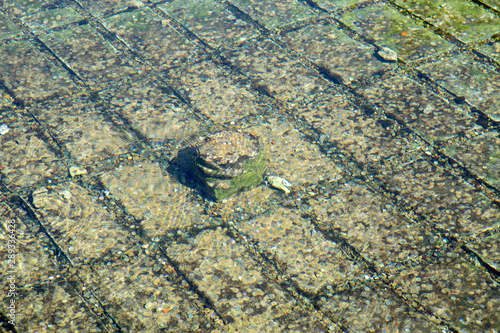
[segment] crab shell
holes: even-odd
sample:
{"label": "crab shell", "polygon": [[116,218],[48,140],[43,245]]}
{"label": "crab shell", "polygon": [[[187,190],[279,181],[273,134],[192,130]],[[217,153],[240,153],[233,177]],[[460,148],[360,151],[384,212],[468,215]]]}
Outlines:
{"label": "crab shell", "polygon": [[198,153],[197,163],[203,168],[206,174],[216,178],[232,178],[240,175],[245,171],[244,166],[246,161],[258,155],[260,150],[260,145],[257,137],[245,132],[224,130],[205,137],[197,147]]}
{"label": "crab shell", "polygon": [[257,137],[249,133],[241,131],[223,130],[199,139],[192,147],[195,151],[195,155],[191,162],[192,173],[195,174],[200,184],[201,190],[216,201],[219,201],[251,187],[256,186],[263,182],[264,173],[267,167],[265,149],[261,146]]}

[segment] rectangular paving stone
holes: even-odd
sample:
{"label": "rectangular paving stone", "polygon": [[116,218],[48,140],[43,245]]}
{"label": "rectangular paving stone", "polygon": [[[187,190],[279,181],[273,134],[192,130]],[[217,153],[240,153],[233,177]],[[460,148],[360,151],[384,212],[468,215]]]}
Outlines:
{"label": "rectangular paving stone", "polygon": [[157,7],[163,11],[168,15],[173,17],[211,46],[215,48],[226,45],[231,46],[249,38],[259,32],[252,25],[235,16],[222,5],[212,0],[192,0],[190,1],[180,0],[168,2],[164,5],[160,5]]}
{"label": "rectangular paving stone", "polygon": [[269,29],[277,29],[283,26],[294,23],[298,21],[308,20],[317,16],[317,14],[308,7],[300,2],[289,0],[283,0],[273,1],[269,0],[259,1],[233,0],[230,2],[255,20],[259,22]]}
{"label": "rectangular paving stone", "polygon": [[104,117],[99,110],[97,110],[92,102],[84,98],[75,97],[75,98],[60,99],[37,105],[30,108],[30,112],[36,115],[37,119],[49,130],[56,139],[71,155],[72,160],[84,167],[90,165],[98,161],[127,152],[131,144],[131,138],[126,133],[121,131],[109,120]]}
{"label": "rectangular paving stone", "polygon": [[372,79],[367,85],[361,88],[363,95],[367,97],[371,103],[379,108],[383,113],[395,116],[406,124],[410,128],[430,142],[441,140],[461,134],[478,127],[475,123],[475,119],[467,114],[464,110],[443,99],[431,92],[423,86],[407,77],[388,73],[388,74],[381,77]]}
{"label": "rectangular paving stone", "polygon": [[332,90],[326,90],[325,93],[314,96],[313,100],[304,107],[299,107],[297,111],[297,117],[307,122],[316,129],[324,134],[326,142],[329,142],[356,162],[365,170],[369,170],[373,173],[384,168],[384,164],[394,161],[398,161],[403,156],[421,148],[424,143],[415,135],[408,133],[393,120],[369,116],[365,114],[376,110],[361,110],[350,102],[342,95]]}
{"label": "rectangular paving stone", "polygon": [[500,121],[500,99],[497,98],[500,92],[500,76],[494,67],[477,61],[469,55],[464,54],[460,54],[455,56],[442,59],[436,62],[423,65],[418,68],[430,76],[432,79],[457,95],[465,98],[468,102],[487,114],[496,121]]}
{"label": "rectangular paving stone", "polygon": [[267,212],[251,220],[234,220],[234,227],[258,243],[260,247],[269,253],[271,257],[286,268],[286,272],[298,285],[301,290],[307,293],[315,293],[327,285],[333,286],[343,284],[347,281],[362,277],[368,273],[359,263],[354,262],[343,253],[340,245],[328,239],[315,229],[313,225],[308,220],[301,217],[298,210],[279,208],[275,210]]}
{"label": "rectangular paving stone", "polygon": [[497,284],[490,279],[483,270],[478,269],[469,262],[463,259],[460,254],[444,247],[442,251],[431,252],[398,273],[391,278],[394,288],[403,293],[409,298],[416,300],[427,309],[431,310],[433,314],[448,323],[459,331],[484,332],[494,332],[498,327],[500,316],[496,310],[500,305],[500,292]]}
{"label": "rectangular paving stone", "polygon": [[343,332],[424,332],[435,333],[444,332],[441,328],[429,320],[429,318],[411,308],[404,300],[393,292],[380,282],[367,281],[365,284],[359,284],[345,290],[335,292],[331,295],[321,297],[318,305],[321,310],[338,323],[343,328]]}
{"label": "rectangular paving stone", "polygon": [[144,2],[137,0],[106,0],[102,1],[84,0],[79,0],[79,3],[94,16],[100,18],[107,17],[120,12],[130,9],[139,8],[144,7]]}
{"label": "rectangular paving stone", "polygon": [[97,317],[92,314],[92,312],[87,309],[85,304],[67,281],[59,280],[49,284],[36,285],[36,292],[29,290],[20,290],[17,305],[22,311],[19,312],[15,327],[20,331],[25,332],[66,332],[68,333],[80,331],[93,332],[105,332],[107,331]]}
{"label": "rectangular paving stone", "polygon": [[252,126],[245,130],[260,137],[267,150],[268,168],[268,173],[286,178],[292,184],[293,188],[298,189],[323,181],[331,182],[340,179],[343,173],[343,170],[322,153],[319,147],[307,141],[301,133],[284,120],[279,118],[268,118],[266,122]]}
{"label": "rectangular paving stone", "polygon": [[0,13],[0,40],[17,37],[22,35],[22,32],[2,13]]}
{"label": "rectangular paving stone", "polygon": [[41,9],[53,6],[60,1],[58,0],[49,0],[45,1],[31,0],[7,0],[3,2],[3,7],[7,11],[12,15],[20,17],[34,12],[40,11]]}
{"label": "rectangular paving stone", "polygon": [[125,42],[129,48],[136,52],[149,62],[152,66],[166,68],[175,67],[180,65],[184,65],[189,62],[200,57],[196,50],[196,46],[170,26],[167,20],[161,18],[149,8],[143,8],[132,11],[121,13],[102,20],[102,22],[109,30],[117,34],[119,38]]}
{"label": "rectangular paving stone", "polygon": [[342,78],[343,83],[349,84],[354,80],[371,77],[374,73],[378,73],[396,68],[396,65],[382,62],[375,57],[375,50],[373,46],[356,41],[340,30],[325,22],[320,22],[313,25],[308,25],[300,29],[289,32],[281,37],[294,51],[311,60],[319,66],[323,67],[336,74]]}
{"label": "rectangular paving stone", "polygon": [[141,247],[135,246],[124,250],[113,251],[91,265],[81,267],[78,272],[88,290],[83,292],[92,291],[98,298],[91,297],[91,306],[96,306],[98,299],[106,311],[117,323],[122,332],[163,331],[183,332],[212,329],[210,311],[205,312],[198,296],[190,291],[185,283],[173,284],[168,273],[172,268],[150,258]]}
{"label": "rectangular paving stone", "polygon": [[412,258],[420,256],[428,251],[437,247],[441,244],[441,240],[423,226],[419,225],[405,217],[402,212],[380,194],[374,192],[365,186],[350,182],[341,185],[338,189],[328,190],[325,195],[319,195],[305,200],[304,214],[312,215],[317,225],[316,229],[326,235],[335,235],[342,238],[358,252],[362,257],[370,262],[381,272],[385,274],[392,274]]}
{"label": "rectangular paving stone", "polygon": [[446,154],[463,163],[467,168],[491,185],[495,186],[498,189],[500,189],[500,140],[497,133],[487,133],[485,134],[462,142],[449,145],[443,149]]}
{"label": "rectangular paving stone", "polygon": [[27,41],[20,41],[0,46],[0,59],[4,59],[0,64],[0,78],[5,86],[18,98],[24,102],[28,103],[54,96],[66,96],[79,90],[65,70],[57,66],[51,61],[45,58],[32,44]]}
{"label": "rectangular paving stone", "polygon": [[408,156],[408,163],[398,163],[376,178],[384,182],[384,186],[388,192],[397,194],[399,198],[403,198],[408,208],[423,217],[428,225],[434,227],[451,236],[459,239],[468,237],[488,229],[492,229],[500,226],[500,210],[492,204],[492,200],[481,193],[477,193],[475,188],[436,164],[425,154]]}
{"label": "rectangular paving stone", "polygon": [[157,85],[149,79],[125,83],[115,88],[103,91],[98,95],[110,104],[103,107],[110,113],[113,114],[121,115],[129,121],[135,129],[150,140],[153,144],[173,146],[177,145],[180,141],[198,131],[206,126],[187,106],[178,99],[165,93],[163,87]]}
{"label": "rectangular paving stone", "polygon": [[240,44],[236,49],[223,52],[223,54],[230,62],[236,66],[246,75],[257,81],[254,85],[257,89],[263,91],[281,101],[285,101],[293,103],[299,103],[315,93],[322,90],[327,81],[323,79],[316,73],[303,65],[300,59],[292,58],[286,51],[270,40],[253,40],[253,39]]}
{"label": "rectangular paving stone", "polygon": [[107,86],[108,82],[127,78],[137,73],[138,69],[128,56],[116,50],[113,45],[88,24],[85,24],[63,30],[40,35],[39,38],[63,61],[89,86],[95,89],[101,89]]}
{"label": "rectangular paving stone", "polygon": [[344,13],[341,20],[350,27],[371,40],[373,40],[380,46],[384,46],[389,48],[397,53],[398,57],[405,61],[412,61],[449,51],[456,48],[456,47],[439,36],[431,32],[411,19],[403,15],[385,3],[379,3],[367,7]]}
{"label": "rectangular paving stone", "polygon": [[273,112],[268,105],[258,101],[256,97],[243,85],[238,83],[238,79],[230,72],[218,66],[210,61],[201,61],[188,66],[177,67],[164,72],[166,79],[171,85],[175,89],[189,102],[205,116],[209,118],[215,123],[221,124],[231,122],[239,122],[237,120],[249,115],[259,115]]}
{"label": "rectangular paving stone", "polygon": [[38,33],[61,27],[72,23],[80,21],[85,18],[73,9],[74,8],[69,7],[67,8],[56,8],[58,9],[40,11],[30,15],[22,17],[22,22],[28,26],[33,32]]}
{"label": "rectangular paving stone", "polygon": [[192,192],[188,187],[182,185],[170,175],[165,175],[159,165],[148,162],[144,162],[137,165],[129,166],[124,165],[101,175],[101,180],[113,197],[119,199],[128,212],[140,220],[141,226],[148,236],[156,241],[167,234],[180,228],[188,228],[194,226],[202,226],[209,223],[208,216],[203,214],[203,207],[190,197]]}
{"label": "rectangular paving stone", "polygon": [[[2,216],[1,226],[2,230],[14,230],[14,238],[8,237],[9,233],[0,232],[0,240],[3,244],[7,245],[9,239],[13,239],[15,248],[15,263],[13,268],[7,260],[8,250],[6,246],[0,247],[0,256],[4,259],[0,264],[0,279],[3,292],[0,296],[0,302],[6,309],[11,299],[8,294],[10,287],[10,281],[14,284],[16,296],[14,297],[16,310],[15,327],[20,332],[32,332],[44,330],[65,332],[88,331],[101,332],[101,327],[98,318],[91,313],[78,295],[68,283],[60,275],[61,271],[47,249],[48,237],[35,228],[31,228],[21,221],[25,212],[11,208],[4,202],[0,202],[0,216]],[[36,288],[36,292],[33,292],[32,288]]]}
{"label": "rectangular paving stone", "polygon": [[500,272],[500,234],[497,233],[469,243],[465,246],[475,253],[483,260],[494,269]]}
{"label": "rectangular paving stone", "polygon": [[44,140],[48,139],[41,135],[43,131],[37,122],[27,114],[19,111],[15,112],[13,111],[4,111],[0,113],[0,124],[3,128],[4,134],[0,135],[0,151],[2,151],[2,159],[1,172],[3,177],[3,182],[13,191],[17,191],[35,184],[48,184],[54,179],[58,179],[65,178],[68,173],[68,169],[54,152],[54,141],[49,144]]}
{"label": "rectangular paving stone", "polygon": [[481,6],[473,2],[458,0],[454,0],[450,1],[446,0],[431,1],[419,0],[414,1],[396,0],[397,4],[409,10],[416,15],[449,33],[466,43],[477,41],[490,37],[496,33],[500,32],[500,19],[490,12]]}
{"label": "rectangular paving stone", "polygon": [[317,0],[314,2],[320,6],[320,7],[329,11],[333,11],[342,9],[348,6],[354,5],[360,3],[367,1],[365,0]]}
{"label": "rectangular paving stone", "polygon": [[216,311],[232,330],[242,330],[250,332],[289,332],[293,329],[300,331],[328,331],[328,321],[319,313],[303,307],[274,281],[267,276],[265,269],[243,246],[227,235],[221,227],[214,230],[207,230],[188,238],[184,241],[169,244],[165,249],[169,256],[179,265],[179,269],[185,272],[187,278],[195,283],[198,287],[211,301]]}
{"label": "rectangular paving stone", "polygon": [[41,222],[77,266],[98,258],[104,253],[115,248],[129,247],[130,239],[126,230],[122,228],[114,221],[114,217],[104,207],[95,204],[97,198],[93,197],[87,190],[75,183],[65,183],[49,187],[40,187],[32,193],[33,204],[37,209]]}
{"label": "rectangular paving stone", "polygon": [[496,40],[498,41],[493,41],[483,44],[475,46],[475,47],[480,53],[484,54],[489,57],[498,62],[500,62],[500,41]]}
{"label": "rectangular paving stone", "polygon": [[[45,237],[29,229],[21,220],[20,217],[15,215],[17,213],[3,200],[0,204],[0,217],[2,215],[0,239],[2,245],[0,252],[2,260],[1,264],[0,279],[2,288],[5,292],[1,293],[2,305],[7,306],[5,302],[9,300],[8,293],[10,283],[8,278],[14,275],[14,284],[16,288],[23,289],[38,284],[49,284],[59,272],[59,269],[43,249],[44,245],[40,239]],[[8,245],[13,245],[14,255],[14,262],[9,262],[9,250]]]}

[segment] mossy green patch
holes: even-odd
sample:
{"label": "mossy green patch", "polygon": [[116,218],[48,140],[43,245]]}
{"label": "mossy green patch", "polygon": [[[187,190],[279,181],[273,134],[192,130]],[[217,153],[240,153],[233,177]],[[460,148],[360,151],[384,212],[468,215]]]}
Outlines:
{"label": "mossy green patch", "polygon": [[[258,185],[262,183],[265,171],[267,166],[265,149],[261,149],[258,155],[246,162],[244,168],[245,171],[240,175],[236,177],[227,180],[229,187],[225,188],[225,187],[216,186],[212,188],[212,192],[211,194],[215,201],[219,201],[232,196],[244,190]],[[213,182],[217,183],[217,179],[211,178],[207,178],[207,183]]]}

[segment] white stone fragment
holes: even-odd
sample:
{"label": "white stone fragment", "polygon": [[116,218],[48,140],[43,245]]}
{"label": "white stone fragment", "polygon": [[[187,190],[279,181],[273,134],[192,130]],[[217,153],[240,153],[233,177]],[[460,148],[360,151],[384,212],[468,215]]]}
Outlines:
{"label": "white stone fragment", "polygon": [[271,186],[275,188],[283,191],[287,194],[291,193],[290,192],[290,188],[293,186],[292,185],[289,181],[281,177],[277,176],[267,176],[266,180]]}
{"label": "white stone fragment", "polygon": [[394,51],[386,47],[380,47],[378,54],[381,58],[387,61],[390,61],[395,62],[398,60],[397,53]]}
{"label": "white stone fragment", "polygon": [[71,177],[75,177],[75,176],[87,174],[87,170],[85,168],[75,167],[77,166],[72,166],[69,168],[69,172],[71,176]]}
{"label": "white stone fragment", "polygon": [[7,125],[6,124],[2,124],[1,126],[0,124],[0,135],[4,135],[8,133],[9,131],[9,129]]}

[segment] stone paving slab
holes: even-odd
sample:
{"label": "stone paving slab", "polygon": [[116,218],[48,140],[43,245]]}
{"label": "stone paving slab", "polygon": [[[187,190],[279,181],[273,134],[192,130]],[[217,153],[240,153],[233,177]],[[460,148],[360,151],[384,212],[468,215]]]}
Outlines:
{"label": "stone paving slab", "polygon": [[[433,64],[427,64],[418,68],[430,75],[445,88],[449,89],[461,97],[467,96],[467,100],[472,105],[482,109],[495,121],[500,120],[498,109],[499,104],[498,100],[494,94],[498,89],[499,79],[499,75],[494,73],[494,71],[489,70],[488,66],[474,60],[471,56],[459,55],[451,59],[447,59],[447,62],[440,61]],[[439,66],[439,69],[433,66]]]}
{"label": "stone paving slab", "polygon": [[240,10],[261,23],[268,29],[278,29],[283,26],[299,21],[303,21],[315,17],[317,14],[306,5],[302,3],[293,1],[286,0],[277,2],[256,2],[241,0],[236,0],[231,3]]}
{"label": "stone paving slab", "polygon": [[15,37],[21,34],[21,31],[7,18],[2,14],[0,17],[1,26],[0,31],[0,39],[3,39]]}
{"label": "stone paving slab", "polygon": [[336,319],[350,329],[346,329],[346,331],[351,331],[368,332],[391,331],[442,332],[439,328],[426,318],[411,308],[399,297],[379,283],[373,282],[367,282],[354,287],[337,291],[329,297],[322,297],[319,305],[324,312]]}
{"label": "stone paving slab", "polygon": [[339,75],[344,83],[348,84],[355,80],[359,80],[396,67],[394,63],[385,63],[376,59],[374,47],[350,38],[350,36],[340,29],[327,22],[323,24],[307,25],[300,29],[291,31],[283,35],[282,39],[289,47],[303,56],[308,58],[322,68],[326,68],[332,73]]}
{"label": "stone paving slab", "polygon": [[252,115],[263,114],[272,112],[270,107],[264,103],[260,102],[246,87],[233,78],[230,71],[222,69],[211,61],[199,61],[188,67],[180,67],[170,70],[164,72],[165,80],[187,101],[203,115],[215,123],[220,122],[224,123],[239,122],[239,119],[234,119],[234,110],[240,110],[238,116],[242,118]]}
{"label": "stone paving slab", "polygon": [[16,112],[16,109],[1,113],[0,118],[3,125],[7,126],[8,132],[2,135],[2,142],[1,147],[3,156],[2,163],[2,176],[4,184],[14,191],[38,184],[46,184],[54,177],[62,179],[68,174],[68,170],[65,164],[58,157],[54,150],[55,143],[52,141],[50,145],[47,145],[47,137],[44,132],[35,119],[25,112]]}
{"label": "stone paving slab", "polygon": [[[94,162],[127,152],[129,145],[128,138],[125,133],[115,130],[113,122],[106,119],[102,112],[100,112],[90,100],[76,98],[60,99],[43,104],[39,104],[28,109],[40,122],[42,121],[53,136],[57,143],[65,147],[73,164],[79,164],[85,166]],[[84,136],[80,135],[85,132]]]}
{"label": "stone paving slab", "polygon": [[25,103],[29,103],[33,101],[55,96],[63,96],[77,91],[78,87],[70,78],[70,74],[65,71],[52,61],[48,59],[30,43],[26,41],[22,40],[0,46],[0,57],[5,60],[0,64],[0,68],[3,74],[3,82],[4,87],[12,92]]}
{"label": "stone paving slab", "polygon": [[164,93],[166,89],[169,89],[165,82],[159,82],[154,79],[145,78],[130,82],[126,82],[115,87],[110,87],[106,90],[100,92],[99,96],[102,100],[106,100],[110,104],[100,106],[101,109],[105,109],[108,115],[121,115],[120,121],[127,121],[133,129],[137,131],[143,137],[148,139],[154,147],[165,146],[175,147],[181,141],[204,126],[205,119],[203,119],[184,103],[174,96]]}
{"label": "stone paving slab", "polygon": [[374,40],[378,45],[388,47],[397,53],[400,58],[404,61],[410,61],[427,57],[435,54],[449,51],[455,48],[455,46],[427,29],[410,18],[402,14],[388,3],[380,3],[369,6],[356,10],[346,12],[342,17],[342,21],[352,27],[359,33]]}
{"label": "stone paving slab", "polygon": [[174,67],[185,64],[189,60],[198,55],[195,44],[190,42],[190,40],[180,34],[169,24],[169,20],[163,18],[159,16],[149,8],[145,7],[134,11],[125,12],[105,18],[102,22],[107,29],[126,43],[129,48],[137,52],[153,66],[162,66],[167,68]]}
{"label": "stone paving slab", "polygon": [[[500,263],[499,102],[500,7],[493,1],[307,0],[206,0],[10,1],[0,2],[0,282],[0,332],[500,332]],[[267,173],[290,181],[290,194],[264,183],[217,203],[204,197],[175,161],[177,154],[204,136],[222,130],[241,130],[258,137],[267,154]]]}
{"label": "stone paving slab", "polygon": [[414,14],[439,28],[444,30],[465,43],[476,41],[486,38],[496,33],[500,30],[500,19],[486,9],[472,3],[460,1],[440,1],[429,2],[420,0],[410,2],[402,0],[396,0],[395,3],[409,10]]}
{"label": "stone paving slab", "polygon": [[493,185],[499,188],[500,174],[499,176],[500,168],[499,164],[500,162],[500,140],[497,135],[487,134],[478,138],[474,138],[466,142],[461,145],[457,143],[452,145],[448,145],[445,149],[448,154],[454,158],[461,161],[465,165],[473,172]]}
{"label": "stone paving slab", "polygon": [[250,38],[258,32],[252,25],[239,18],[224,6],[211,0],[207,0],[201,1],[197,0],[191,1],[178,0],[159,5],[157,8],[164,12],[166,15],[170,15],[182,24],[191,32],[197,35],[210,46],[215,48],[223,46],[228,46]]}
{"label": "stone paving slab", "polygon": [[478,129],[474,117],[468,114],[458,107],[436,94],[426,90],[424,86],[405,76],[399,75],[390,75],[386,74],[379,79],[374,80],[363,88],[363,95],[367,97],[374,105],[381,109],[386,113],[403,122],[412,130],[427,141],[435,143],[450,138]]}

